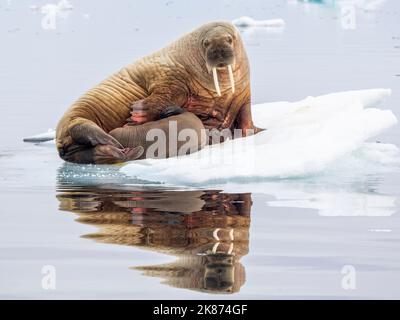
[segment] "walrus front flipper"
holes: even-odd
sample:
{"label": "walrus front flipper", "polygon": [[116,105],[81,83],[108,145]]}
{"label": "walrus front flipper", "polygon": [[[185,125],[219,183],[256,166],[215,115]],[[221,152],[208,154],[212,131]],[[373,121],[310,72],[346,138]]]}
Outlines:
{"label": "walrus front flipper", "polygon": [[135,160],[141,157],[144,151],[143,147],[129,148],[119,149],[115,147],[108,145],[99,145],[95,147],[90,147],[79,145],[73,145],[64,153],[60,151],[60,157],[66,161],[75,163],[80,164],[112,164]]}
{"label": "walrus front flipper", "polygon": [[51,129],[50,128],[47,132],[43,133],[28,137],[23,138],[24,143],[25,142],[36,143],[40,143],[54,140],[55,138],[55,131]]}
{"label": "walrus front flipper", "polygon": [[99,127],[97,125],[93,124],[89,121],[85,121],[87,122],[79,123],[70,126],[69,132],[72,139],[77,143],[83,145],[93,146],[102,145],[110,145],[122,149],[123,147],[117,140],[105,132]]}
{"label": "walrus front flipper", "polygon": [[124,148],[116,139],[105,132],[98,126],[96,124],[89,120],[81,118],[77,118],[70,122],[66,132],[65,138],[57,138],[57,149],[58,147],[60,157],[66,161],[81,164],[109,164],[118,163],[135,160],[141,156],[144,151],[142,147],[136,148]]}

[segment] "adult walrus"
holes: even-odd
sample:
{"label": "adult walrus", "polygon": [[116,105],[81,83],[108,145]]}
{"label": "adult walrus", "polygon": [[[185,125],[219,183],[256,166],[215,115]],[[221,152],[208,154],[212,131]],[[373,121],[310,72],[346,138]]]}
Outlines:
{"label": "adult walrus", "polygon": [[260,130],[254,127],[251,115],[250,80],[248,59],[238,31],[230,22],[213,22],[204,25],[180,38],[168,46],[125,67],[86,93],[68,109],[58,124],[56,137],[59,154],[66,161],[82,163],[114,163],[137,159],[143,154],[143,147],[125,148],[108,132],[125,125],[130,114],[129,125],[136,125],[154,121],[154,127],[167,107],[176,106],[181,107],[198,116],[206,128],[225,129]]}

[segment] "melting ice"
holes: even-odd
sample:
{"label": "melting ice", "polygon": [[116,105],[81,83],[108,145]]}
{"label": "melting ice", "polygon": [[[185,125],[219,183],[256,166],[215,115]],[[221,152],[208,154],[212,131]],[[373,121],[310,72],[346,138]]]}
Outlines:
{"label": "melting ice", "polygon": [[256,126],[268,129],[252,137],[228,141],[222,144],[210,146],[194,154],[168,159],[149,159],[128,163],[120,170],[127,175],[143,180],[178,185],[204,185],[232,181],[261,181],[266,179],[303,177],[320,173],[336,167],[347,170],[340,165],[347,162],[351,171],[361,167],[374,165],[382,169],[386,166],[399,167],[400,161],[400,151],[395,145],[365,142],[397,123],[397,119],[390,110],[383,110],[375,108],[383,100],[391,94],[390,90],[384,89],[364,90],[335,93],[317,97],[310,97],[298,102],[281,102],[257,104],[252,107],[253,116]]}

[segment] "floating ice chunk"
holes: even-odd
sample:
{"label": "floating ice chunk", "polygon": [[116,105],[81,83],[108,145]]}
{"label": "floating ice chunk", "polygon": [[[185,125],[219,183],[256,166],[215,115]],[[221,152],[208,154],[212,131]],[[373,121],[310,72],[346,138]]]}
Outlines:
{"label": "floating ice chunk", "polygon": [[[331,167],[339,159],[359,149],[367,141],[398,122],[391,110],[381,110],[370,107],[382,100],[390,94],[390,90],[374,89],[331,94],[318,97],[310,97],[299,102],[283,102],[254,105],[252,108],[255,125],[269,129],[251,137],[232,140],[222,144],[207,147],[199,152],[187,156],[165,159],[151,159],[132,162],[121,168],[123,173],[144,180],[155,182],[163,182],[178,185],[199,185],[231,181],[257,181],[265,179],[297,177],[317,174]],[[396,150],[383,150],[379,153],[374,151],[376,157],[383,157],[387,152],[396,153]]]}
{"label": "floating ice chunk", "polygon": [[232,21],[232,23],[236,26],[241,28],[256,27],[276,27],[281,28],[285,26],[285,21],[282,19],[259,20],[256,20],[250,17],[246,16],[243,16],[239,18]]}
{"label": "floating ice chunk", "polygon": [[48,131],[43,133],[39,134],[29,137],[24,138],[23,141],[26,142],[40,143],[43,142],[51,141],[55,139],[55,135],[56,133],[54,129],[48,129]]}

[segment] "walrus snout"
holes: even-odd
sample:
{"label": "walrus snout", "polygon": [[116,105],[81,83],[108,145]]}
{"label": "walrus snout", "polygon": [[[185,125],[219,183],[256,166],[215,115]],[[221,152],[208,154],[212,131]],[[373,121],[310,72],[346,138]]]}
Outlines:
{"label": "walrus snout", "polygon": [[209,65],[211,68],[216,67],[225,67],[234,63],[234,56],[233,49],[230,47],[223,47],[217,46],[216,48],[212,48],[208,49],[206,54],[207,56],[207,61]]}
{"label": "walrus snout", "polygon": [[234,65],[235,60],[233,48],[230,44],[221,46],[221,45],[211,47],[206,49],[207,65],[207,69],[212,71],[213,78],[216,91],[219,97],[221,96],[221,92],[218,78],[217,69],[227,68],[228,70],[231,87],[232,93],[236,92],[235,91],[235,85],[233,73],[232,68],[233,63]]}
{"label": "walrus snout", "polygon": [[232,28],[224,26],[218,25],[207,33],[202,39],[202,45],[206,63],[207,70],[212,73],[213,78],[216,91],[218,96],[221,96],[221,92],[218,78],[217,69],[227,68],[231,86],[232,93],[236,92],[232,67],[235,63],[235,56],[236,34]]}

